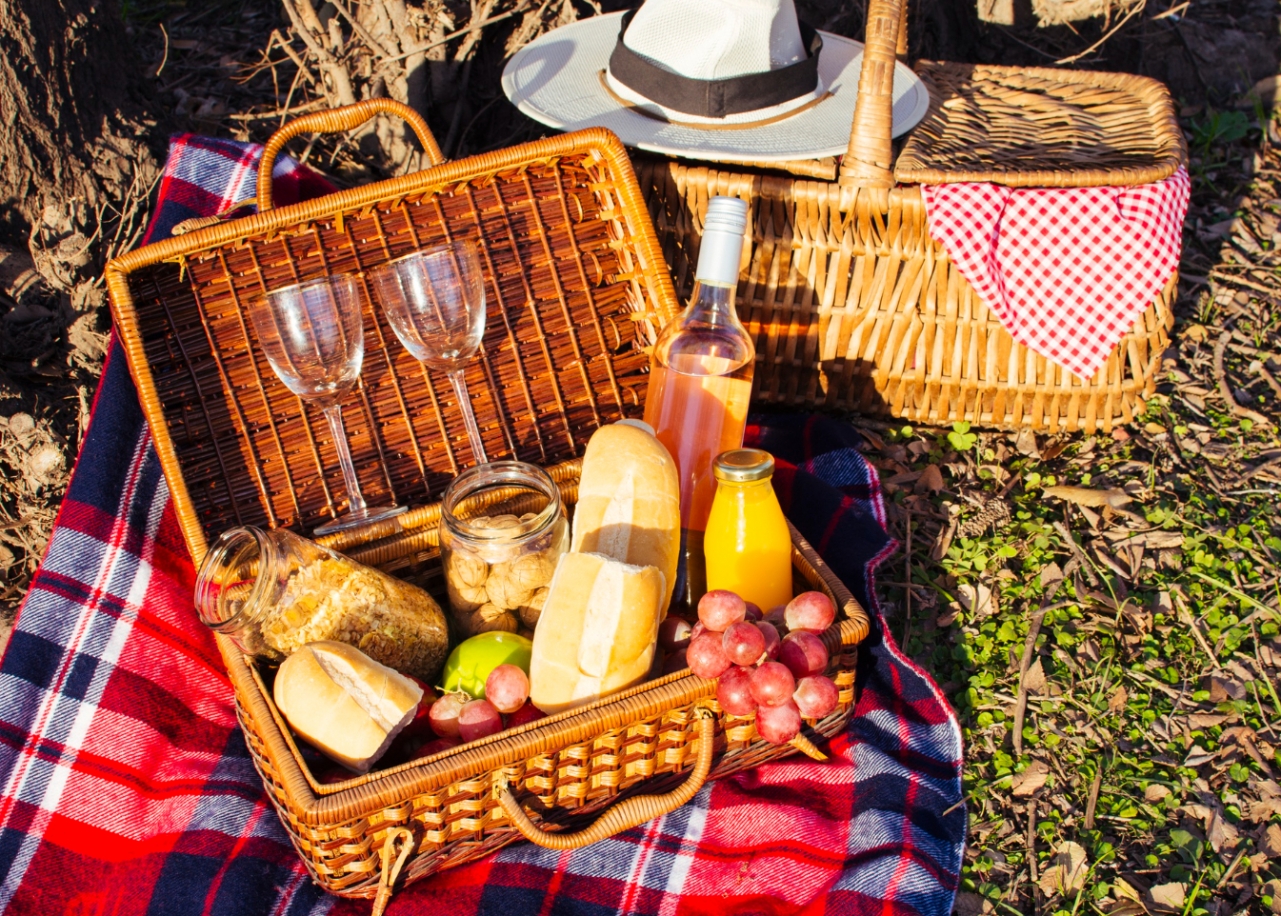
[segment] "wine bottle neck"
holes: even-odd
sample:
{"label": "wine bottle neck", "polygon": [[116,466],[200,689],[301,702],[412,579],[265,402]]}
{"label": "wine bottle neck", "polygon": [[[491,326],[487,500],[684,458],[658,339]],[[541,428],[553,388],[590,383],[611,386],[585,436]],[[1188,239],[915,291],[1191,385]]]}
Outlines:
{"label": "wine bottle neck", "polygon": [[716,226],[709,225],[703,233],[695,275],[696,281],[705,284],[713,284],[721,286],[733,286],[737,284],[745,236],[740,232],[730,232]]}
{"label": "wine bottle neck", "polygon": [[736,290],[733,285],[724,285],[697,279],[689,303],[681,317],[681,324],[687,326],[692,324],[713,327],[726,327],[741,329],[742,325],[737,315],[735,306]]}

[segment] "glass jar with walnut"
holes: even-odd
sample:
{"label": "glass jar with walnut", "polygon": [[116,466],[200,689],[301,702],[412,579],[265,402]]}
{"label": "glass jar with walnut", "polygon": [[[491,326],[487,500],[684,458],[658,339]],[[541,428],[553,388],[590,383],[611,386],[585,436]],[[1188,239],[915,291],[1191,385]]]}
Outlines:
{"label": "glass jar with walnut", "polygon": [[505,461],[485,464],[465,471],[454,480],[444,494],[441,507],[440,540],[444,572],[453,621],[460,639],[491,630],[503,630],[531,636],[540,616],[557,559],[568,548],[569,528],[558,488],[546,471],[525,462]]}

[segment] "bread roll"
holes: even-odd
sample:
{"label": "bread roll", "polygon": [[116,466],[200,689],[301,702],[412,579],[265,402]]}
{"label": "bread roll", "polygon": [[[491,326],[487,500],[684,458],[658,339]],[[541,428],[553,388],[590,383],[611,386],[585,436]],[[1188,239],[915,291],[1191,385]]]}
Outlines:
{"label": "bread roll", "polygon": [[[597,429],[586,447],[572,529],[571,552],[604,554],[626,564],[657,567],[669,589],[674,586],[680,547],[680,497],[677,467],[669,452],[643,423],[625,421]],[[661,616],[665,618],[671,594],[662,596]]]}
{"label": "bread roll", "polygon": [[667,583],[658,568],[631,566],[600,554],[570,553],[560,556],[535,633],[530,671],[530,697],[534,705],[546,713],[556,713],[638,683],[648,675],[655,649],[661,604]]}
{"label": "bread roll", "polygon": [[331,758],[358,773],[366,773],[390,745],[396,736],[414,717],[424,692],[417,684],[392,669],[377,662],[352,646],[332,640],[308,643],[288,657],[278,669],[273,692],[276,705],[296,733]]}

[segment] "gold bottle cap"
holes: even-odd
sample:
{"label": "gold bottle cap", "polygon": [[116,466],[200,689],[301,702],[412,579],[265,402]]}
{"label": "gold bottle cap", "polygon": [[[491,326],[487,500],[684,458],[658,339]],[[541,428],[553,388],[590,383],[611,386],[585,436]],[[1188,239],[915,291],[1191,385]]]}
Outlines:
{"label": "gold bottle cap", "polygon": [[714,459],[713,471],[715,479],[730,482],[747,482],[763,480],[771,477],[774,470],[774,459],[768,452],[758,449],[742,448],[723,452]]}

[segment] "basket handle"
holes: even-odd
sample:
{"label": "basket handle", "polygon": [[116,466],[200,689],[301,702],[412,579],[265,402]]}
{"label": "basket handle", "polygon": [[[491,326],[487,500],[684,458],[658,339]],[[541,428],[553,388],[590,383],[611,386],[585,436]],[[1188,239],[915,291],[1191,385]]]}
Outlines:
{"label": "basket handle", "polygon": [[560,850],[574,849],[589,845],[673,811],[690,800],[704,784],[711,770],[716,720],[710,710],[700,707],[695,711],[699,718],[699,749],[695,765],[687,779],[679,788],[665,794],[639,796],[626,800],[611,808],[589,827],[574,833],[555,833],[545,831],[533,823],[504,781],[499,785],[497,798],[503,810],[514,826],[528,841],[545,848]]}
{"label": "basket handle", "polygon": [[848,148],[841,165],[839,181],[842,187],[851,190],[861,187],[889,189],[893,186],[891,137],[892,133],[893,83],[898,53],[906,54],[906,16],[907,0],[871,0],[868,7],[864,51]]}
{"label": "basket handle", "polygon": [[266,145],[261,160],[257,180],[257,204],[260,215],[273,207],[271,177],[277,155],[288,141],[302,133],[334,133],[352,130],[381,113],[398,116],[410,125],[422,146],[430,165],[438,165],[444,161],[444,157],[425,119],[416,111],[404,103],[389,98],[370,98],[354,104],[333,109],[309,113],[291,121],[273,134]]}

